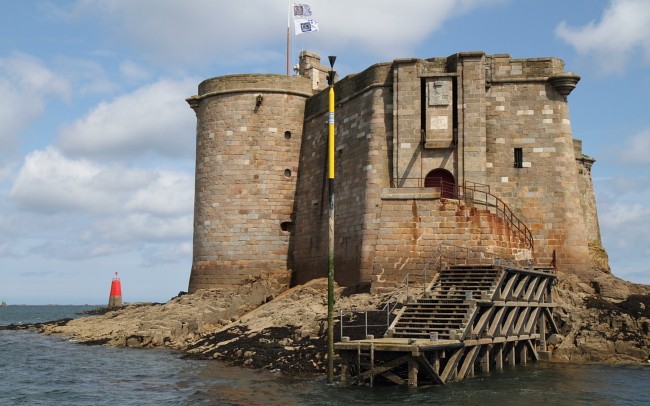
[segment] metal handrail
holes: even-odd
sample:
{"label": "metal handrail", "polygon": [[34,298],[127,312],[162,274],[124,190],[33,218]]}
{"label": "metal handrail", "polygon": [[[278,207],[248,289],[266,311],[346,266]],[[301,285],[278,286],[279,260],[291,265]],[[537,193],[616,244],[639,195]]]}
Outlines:
{"label": "metal handrail", "polygon": [[[491,193],[489,185],[471,181],[465,181],[463,185],[458,185],[454,183],[444,181],[443,178],[438,177],[430,178],[434,184],[440,185],[431,187],[440,189],[440,197],[461,200],[470,203],[482,205],[488,208],[494,208],[495,214],[504,220],[508,221],[522,236],[530,250],[534,253],[534,239],[532,233],[525,223],[516,216],[505,202]],[[426,178],[414,177],[404,177],[399,180],[416,180],[418,189],[425,187]],[[405,186],[399,186],[400,188]]]}

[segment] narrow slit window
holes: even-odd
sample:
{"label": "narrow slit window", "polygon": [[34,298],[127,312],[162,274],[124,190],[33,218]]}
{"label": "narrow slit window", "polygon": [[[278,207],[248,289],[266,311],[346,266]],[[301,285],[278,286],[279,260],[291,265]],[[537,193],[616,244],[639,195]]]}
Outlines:
{"label": "narrow slit window", "polygon": [[514,167],[517,168],[523,168],[523,148],[514,148]]}

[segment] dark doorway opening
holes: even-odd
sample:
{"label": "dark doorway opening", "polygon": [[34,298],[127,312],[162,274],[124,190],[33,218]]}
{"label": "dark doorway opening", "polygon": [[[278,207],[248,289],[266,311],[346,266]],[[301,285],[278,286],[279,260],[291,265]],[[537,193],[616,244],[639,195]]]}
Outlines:
{"label": "dark doorway opening", "polygon": [[455,179],[452,173],[446,170],[441,168],[437,168],[429,172],[426,176],[424,180],[424,187],[436,187],[440,189],[441,197],[446,198],[456,198],[456,184]]}

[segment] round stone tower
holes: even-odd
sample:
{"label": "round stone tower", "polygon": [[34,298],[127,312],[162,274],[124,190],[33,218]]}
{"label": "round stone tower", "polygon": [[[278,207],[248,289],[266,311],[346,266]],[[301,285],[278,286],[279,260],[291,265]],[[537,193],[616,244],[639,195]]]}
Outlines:
{"label": "round stone tower", "polygon": [[186,99],[197,115],[197,133],[193,257],[189,291],[236,285],[261,273],[286,272],[288,265],[289,241],[293,226],[292,216],[304,114],[305,100],[313,94],[310,80],[304,77],[261,74],[245,74],[219,77],[206,80],[199,85],[198,95]]}

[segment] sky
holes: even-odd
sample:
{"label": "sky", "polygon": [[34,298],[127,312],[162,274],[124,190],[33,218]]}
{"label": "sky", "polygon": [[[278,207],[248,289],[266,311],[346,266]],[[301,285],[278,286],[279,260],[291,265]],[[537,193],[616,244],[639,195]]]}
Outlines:
{"label": "sky", "polygon": [[[165,301],[187,288],[191,268],[196,117],[184,99],[197,93],[197,85],[206,78],[236,73],[286,73],[287,0],[61,0],[57,1],[23,0],[3,3],[0,24],[0,295],[11,304],[107,304],[112,277],[119,272],[125,302]],[[650,0],[307,0],[320,31],[292,37],[291,64],[302,49],[319,53],[326,64],[326,55],[337,55],[336,68],[340,77],[363,70],[373,64],[406,57],[431,58],[467,51],[510,54],[514,58],[559,57],[565,61],[565,70],[581,75],[581,81],[568,99],[574,137],[584,141],[583,152],[597,159],[592,172],[603,240],[614,275],[640,283],[650,282]]]}

